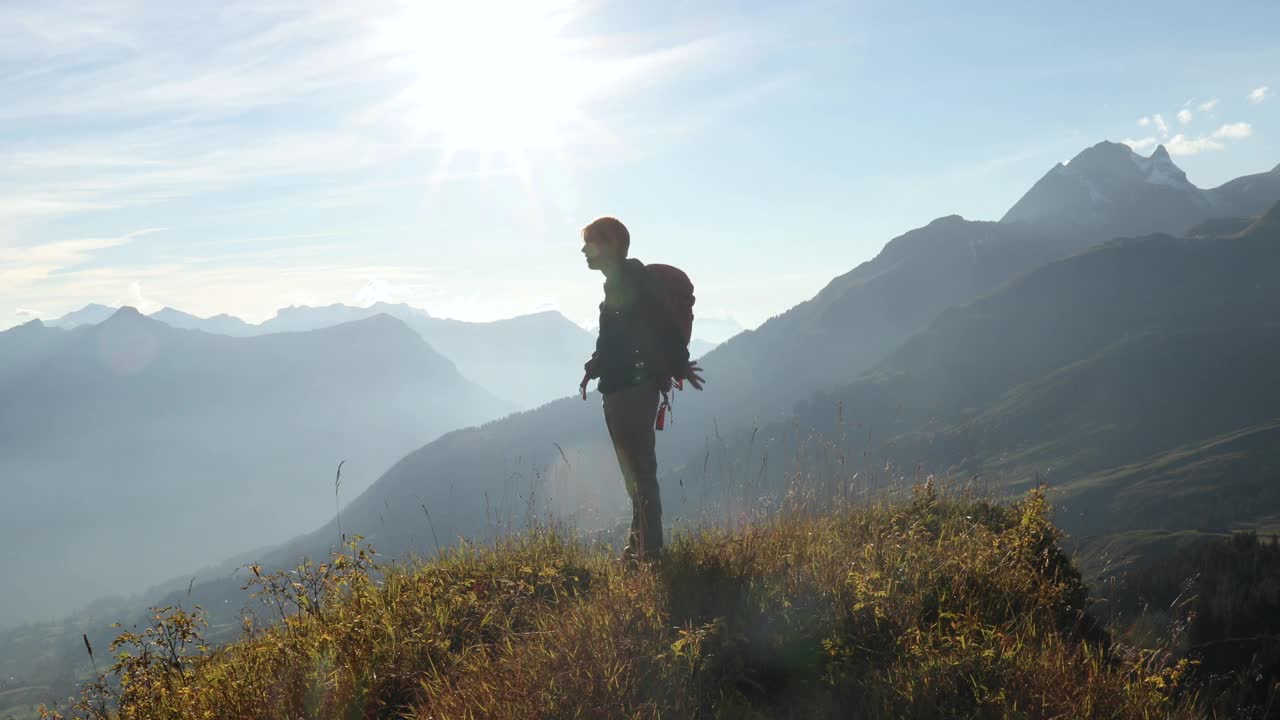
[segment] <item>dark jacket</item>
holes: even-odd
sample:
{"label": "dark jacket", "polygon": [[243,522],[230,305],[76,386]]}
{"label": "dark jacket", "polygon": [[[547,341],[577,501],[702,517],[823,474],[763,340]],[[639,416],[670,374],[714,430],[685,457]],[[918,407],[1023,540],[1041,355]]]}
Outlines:
{"label": "dark jacket", "polygon": [[599,377],[598,389],[605,395],[645,382],[658,382],[663,389],[667,388],[673,376],[681,377],[688,363],[689,353],[681,332],[666,308],[663,290],[639,260],[627,259],[620,271],[607,279],[604,285],[605,298],[600,307],[599,334],[595,351],[587,368],[588,374]]}

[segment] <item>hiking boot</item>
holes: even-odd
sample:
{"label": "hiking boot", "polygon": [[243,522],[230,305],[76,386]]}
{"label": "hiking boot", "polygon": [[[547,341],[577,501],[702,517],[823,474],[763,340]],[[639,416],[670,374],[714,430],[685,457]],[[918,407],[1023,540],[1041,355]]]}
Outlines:
{"label": "hiking boot", "polygon": [[626,565],[637,565],[641,562],[640,553],[635,549],[633,545],[627,544],[623,549],[619,557],[619,561]]}
{"label": "hiking boot", "polygon": [[661,547],[655,550],[643,551],[638,551],[635,546],[628,544],[622,551],[619,560],[625,564],[632,565],[648,564],[656,562],[660,560],[662,552]]}

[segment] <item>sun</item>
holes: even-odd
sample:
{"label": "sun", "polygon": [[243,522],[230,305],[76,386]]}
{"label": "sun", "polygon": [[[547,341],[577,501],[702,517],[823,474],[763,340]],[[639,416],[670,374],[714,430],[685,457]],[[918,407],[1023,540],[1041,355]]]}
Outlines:
{"label": "sun", "polygon": [[465,151],[525,153],[541,149],[560,149],[592,130],[586,111],[586,101],[606,83],[601,67],[587,56],[588,43],[570,33],[577,14],[573,3],[562,0],[534,1],[475,0],[459,2],[426,2],[411,4],[388,20],[378,40],[381,49],[389,53],[392,70],[405,76],[407,84],[390,106],[417,135],[438,141],[446,155]]}

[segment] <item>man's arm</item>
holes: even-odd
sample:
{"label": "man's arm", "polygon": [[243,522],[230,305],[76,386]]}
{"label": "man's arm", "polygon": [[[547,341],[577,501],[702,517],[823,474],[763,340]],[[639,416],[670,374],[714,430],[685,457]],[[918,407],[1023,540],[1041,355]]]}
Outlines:
{"label": "man's arm", "polygon": [[579,388],[580,394],[583,400],[587,400],[587,387],[590,381],[599,377],[598,367],[597,363],[598,351],[591,355],[591,357],[584,365],[584,375]]}
{"label": "man's arm", "polygon": [[[587,387],[590,381],[600,377],[599,366],[599,359],[602,349],[602,339],[600,330],[598,330],[595,350],[583,367],[584,371],[584,375],[579,388],[580,395],[584,401],[587,399]],[[603,311],[602,309],[600,320],[600,328],[602,328],[605,320]]]}

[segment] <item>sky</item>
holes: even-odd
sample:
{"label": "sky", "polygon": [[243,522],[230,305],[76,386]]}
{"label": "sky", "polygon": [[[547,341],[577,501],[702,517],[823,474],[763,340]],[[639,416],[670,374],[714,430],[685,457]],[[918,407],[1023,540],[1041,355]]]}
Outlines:
{"label": "sky", "polygon": [[553,308],[585,326],[593,323],[602,280],[583,265],[578,229],[597,215],[617,215],[631,228],[633,256],[685,268],[697,286],[699,317],[731,318],[751,327],[813,295],[831,278],[874,256],[888,239],[945,214],[995,220],[1054,164],[1103,139],[1128,142],[1145,155],[1162,141],[1195,184],[1206,188],[1280,164],[1280,2],[778,2],[547,0],[444,2],[75,2],[8,0],[0,4],[0,330],[34,318],[51,319],[90,302],[265,319],[281,306],[405,302],[445,317],[482,321]]}

